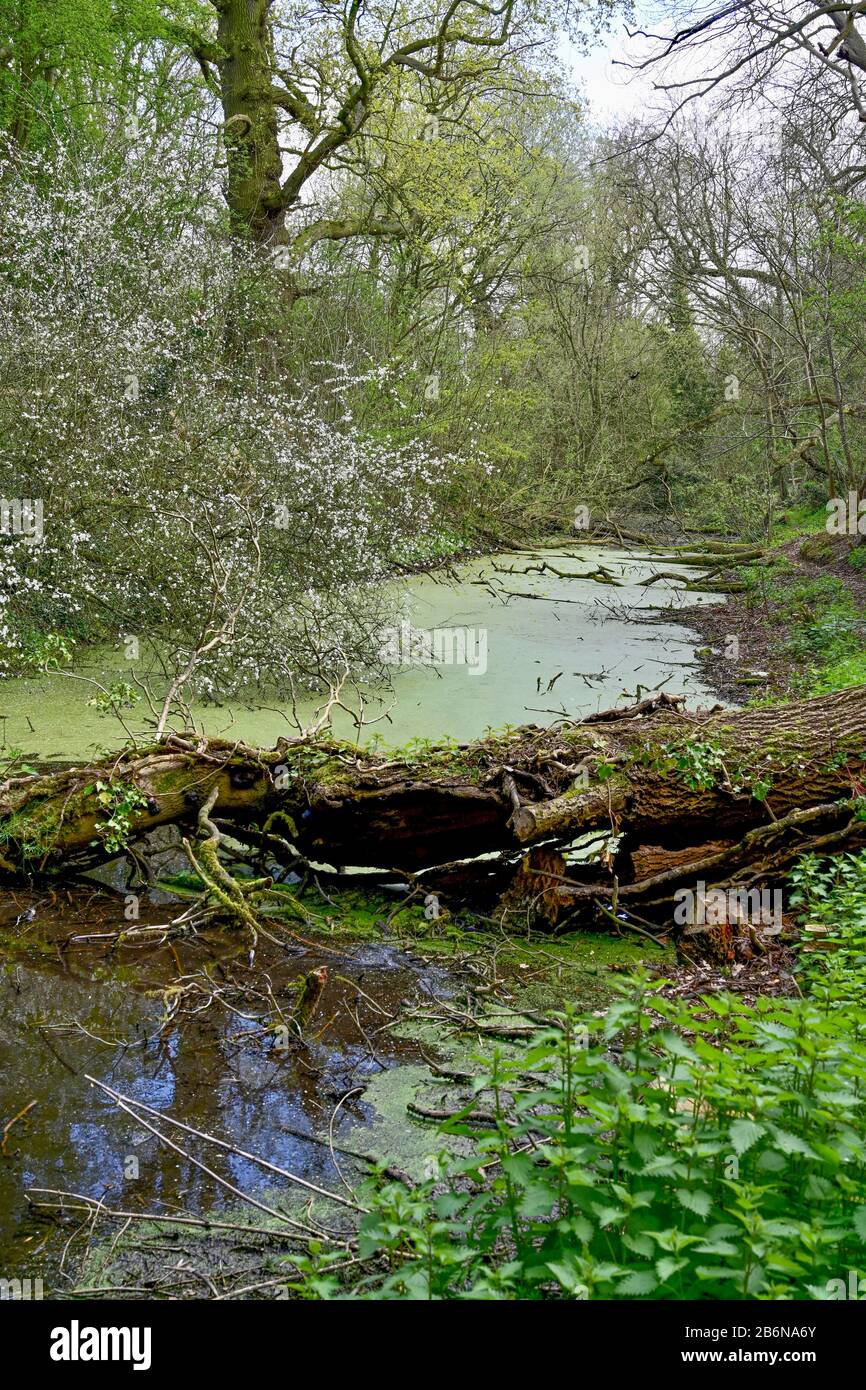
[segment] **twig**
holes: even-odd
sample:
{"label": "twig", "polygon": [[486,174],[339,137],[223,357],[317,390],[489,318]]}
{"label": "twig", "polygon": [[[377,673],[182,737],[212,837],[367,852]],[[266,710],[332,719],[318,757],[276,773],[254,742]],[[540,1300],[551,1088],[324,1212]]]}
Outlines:
{"label": "twig", "polygon": [[200,1138],[238,1156],[246,1159],[302,1187],[315,1194],[366,1214],[367,1209],[311,1182],[295,1175],[283,1168],[216,1137],[194,1128],[178,1120],[163,1112],[153,1109],[142,1102],[124,1096],[87,1074],[86,1078],[109,1095],[129,1113],[132,1106],[173,1125],[196,1137]]}
{"label": "twig", "polygon": [[7,1140],[9,1132],[16,1122],[28,1114],[28,1112],[38,1104],[38,1100],[32,1100],[27,1104],[14,1116],[7,1122],[2,1131],[2,1142],[0,1142],[0,1154],[5,1154]]}

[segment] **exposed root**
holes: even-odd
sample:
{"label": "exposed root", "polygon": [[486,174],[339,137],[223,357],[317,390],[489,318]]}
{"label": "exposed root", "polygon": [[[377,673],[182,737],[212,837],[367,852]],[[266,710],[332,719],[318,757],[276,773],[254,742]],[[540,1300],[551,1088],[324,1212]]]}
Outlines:
{"label": "exposed root", "polygon": [[249,929],[257,937],[257,920],[250,904],[274,883],[270,876],[242,882],[234,878],[220,862],[218,851],[221,839],[220,831],[209,817],[218,797],[220,788],[214,786],[198,812],[198,828],[203,837],[198,842],[194,851],[188,839],[183,837],[182,843],[193,870],[205,885],[204,906],[216,903],[218,913]]}

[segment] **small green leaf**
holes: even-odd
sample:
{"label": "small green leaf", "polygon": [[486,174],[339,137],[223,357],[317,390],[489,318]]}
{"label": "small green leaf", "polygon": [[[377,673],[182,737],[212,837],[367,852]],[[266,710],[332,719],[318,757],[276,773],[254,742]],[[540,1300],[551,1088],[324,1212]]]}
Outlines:
{"label": "small green leaf", "polygon": [[706,1217],[711,1209],[711,1196],[709,1192],[702,1190],[680,1189],[676,1194],[679,1201],[682,1206],[702,1217]]}
{"label": "small green leaf", "polygon": [[630,1273],[617,1287],[617,1295],[644,1295],[653,1292],[658,1285],[658,1280],[651,1271]]}

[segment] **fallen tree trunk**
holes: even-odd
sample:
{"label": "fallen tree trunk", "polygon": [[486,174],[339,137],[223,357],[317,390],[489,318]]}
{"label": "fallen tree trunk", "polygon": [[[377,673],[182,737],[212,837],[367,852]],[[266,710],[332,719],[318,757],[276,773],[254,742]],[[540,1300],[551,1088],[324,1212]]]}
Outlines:
{"label": "fallen tree trunk", "polygon": [[[833,851],[866,843],[862,778],[866,764],[866,686],[782,707],[688,712],[676,698],[659,695],[630,707],[543,729],[533,726],[411,759],[372,753],[330,740],[280,742],[275,750],[261,750],[223,741],[173,737],[161,746],[121,753],[110,763],[9,779],[0,786],[0,869],[8,879],[38,879],[97,866],[164,825],[178,825],[186,838],[196,833],[203,805],[219,830],[252,845],[274,863],[312,861],[336,868],[377,867],[463,897],[500,895],[517,872],[533,873],[525,852],[542,847],[564,867],[558,876],[546,860],[547,907],[553,882],[561,910],[594,916],[599,899],[665,909],[678,886],[704,879],[708,885],[745,884],[777,878],[806,850]],[[596,844],[598,856],[577,863],[568,854],[579,836]]]}

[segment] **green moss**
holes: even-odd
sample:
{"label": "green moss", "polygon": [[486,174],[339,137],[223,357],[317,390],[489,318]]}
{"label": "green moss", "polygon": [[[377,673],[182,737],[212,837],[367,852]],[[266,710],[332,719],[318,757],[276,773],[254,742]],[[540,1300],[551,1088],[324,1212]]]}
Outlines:
{"label": "green moss", "polygon": [[825,564],[831,563],[835,557],[837,548],[833,537],[824,532],[809,537],[800,544],[798,555],[801,559],[810,563]]}
{"label": "green moss", "polygon": [[601,1007],[615,995],[615,979],[619,973],[642,964],[662,970],[674,964],[674,952],[667,948],[661,949],[640,935],[627,932],[621,936],[606,933],[578,932],[565,936],[531,942],[516,942],[499,955],[499,960],[512,971],[516,989],[515,1006],[536,1013],[543,1013],[570,1003],[587,1008]]}
{"label": "green moss", "polygon": [[[407,936],[414,938],[428,935],[434,924],[426,919],[420,901],[401,906],[399,900],[379,891],[363,889],[329,889],[327,899],[312,886],[301,892],[300,884],[276,883],[264,893],[259,909],[263,916],[284,919],[297,925],[299,904],[311,921],[310,930],[317,935],[344,938],[348,941],[381,940],[385,923],[394,937]],[[202,881],[190,871],[161,876],[158,885],[162,890],[184,899],[197,897],[204,889]],[[446,913],[440,920],[442,934],[453,925]],[[243,882],[244,874],[238,874],[239,881]]]}
{"label": "green moss", "polygon": [[23,935],[17,930],[1,929],[0,937],[0,968],[7,969],[14,963],[23,961],[29,958],[56,958],[56,944],[49,940],[41,937],[31,937]]}
{"label": "green moss", "polygon": [[[27,812],[15,812],[6,818],[0,833],[3,845],[17,846],[21,860],[42,859],[56,844],[59,827],[59,812],[56,804],[48,798],[43,802],[29,808]],[[67,814],[74,814],[76,798],[71,798]]]}

